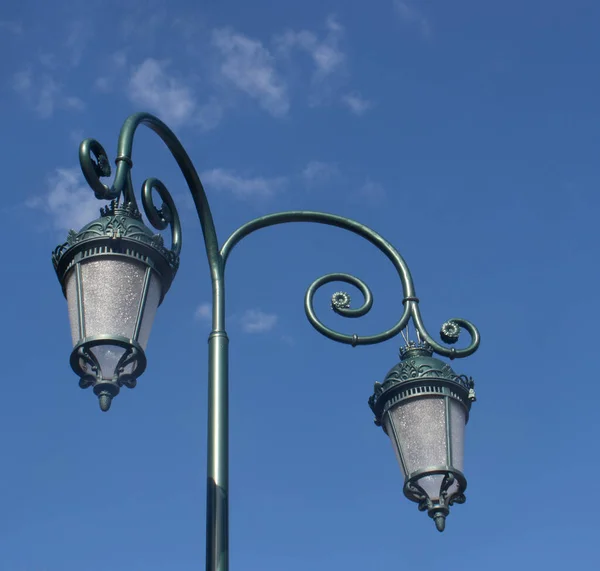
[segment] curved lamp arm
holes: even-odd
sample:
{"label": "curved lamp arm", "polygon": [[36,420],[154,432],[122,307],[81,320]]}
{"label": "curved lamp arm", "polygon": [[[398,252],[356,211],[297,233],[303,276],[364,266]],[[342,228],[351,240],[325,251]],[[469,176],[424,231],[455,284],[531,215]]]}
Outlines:
{"label": "curved lamp arm", "polygon": [[334,281],[340,281],[356,286],[364,296],[364,305],[355,309],[350,308],[348,295],[342,292],[335,294],[332,299],[332,307],[335,312],[345,317],[355,318],[365,315],[371,308],[373,301],[371,291],[363,281],[351,275],[338,273],[326,275],[314,281],[309,287],[305,296],[305,312],[310,322],[316,330],[332,340],[354,346],[375,344],[386,341],[397,335],[405,328],[412,316],[415,327],[421,338],[429,344],[435,352],[451,359],[465,357],[476,351],[480,342],[479,332],[473,324],[464,319],[454,318],[443,324],[441,332],[442,340],[452,344],[458,340],[461,326],[465,328],[471,336],[470,344],[464,350],[445,347],[434,341],[425,328],[421,316],[411,274],[406,262],[394,246],[377,233],[364,225],[343,217],[327,213],[308,211],[289,211],[264,216],[251,221],[241,227],[230,236],[221,248],[221,255],[224,267],[233,248],[245,237],[262,228],[292,222],[309,222],[335,226],[352,232],[364,238],[374,245],[391,261],[399,275],[404,295],[403,300],[404,310],[398,322],[389,329],[378,334],[365,336],[343,334],[328,328],[316,316],[313,303],[314,294],[321,286]]}
{"label": "curved lamp arm", "polygon": [[[178,139],[167,125],[151,114],[138,113],[128,117],[121,130],[118,143],[117,170],[111,188],[101,182],[100,178],[110,176],[111,171],[105,150],[96,140],[87,139],[81,143],[79,151],[80,164],[86,180],[99,199],[117,200],[121,197],[137,209],[131,176],[133,139],[138,126],[144,124],[154,131],[168,147],[183,173],[193,198],[202,228],[211,277],[213,296],[213,325],[209,340],[208,409],[206,571],[228,571],[228,340],[225,330],[224,275],[225,264],[233,248],[245,237],[261,228],[291,222],[311,222],[335,226],[352,232],[368,240],[387,256],[397,270],[404,293],[404,310],[397,323],[385,332],[370,336],[346,335],[326,327],[317,317],[313,305],[314,295],[318,288],[333,281],[340,281],[356,286],[364,296],[364,305],[355,309],[349,308],[349,296],[341,291],[333,296],[332,307],[340,316],[359,317],[366,314],[372,306],[372,295],[367,285],[357,278],[346,274],[329,274],[314,281],[305,295],[305,308],[308,319],[315,329],[330,339],[355,346],[373,344],[385,341],[400,333],[411,319],[420,335],[438,354],[452,358],[465,357],[473,353],[479,345],[479,334],[475,326],[466,320],[455,318],[442,325],[441,338],[447,343],[457,342],[461,326],[471,334],[471,342],[466,348],[457,350],[437,344],[427,332],[423,324],[410,272],[403,258],[393,246],[377,233],[357,222],[330,214],[306,211],[283,212],[262,217],[249,222],[234,232],[219,250],[216,232],[206,194],[194,165]],[[142,185],[142,202],[146,215],[153,226],[161,231],[171,225],[172,251],[177,256],[181,248],[181,229],[175,204],[165,185],[157,178],[148,178]],[[159,210],[153,203],[152,191],[157,191],[163,202]]]}

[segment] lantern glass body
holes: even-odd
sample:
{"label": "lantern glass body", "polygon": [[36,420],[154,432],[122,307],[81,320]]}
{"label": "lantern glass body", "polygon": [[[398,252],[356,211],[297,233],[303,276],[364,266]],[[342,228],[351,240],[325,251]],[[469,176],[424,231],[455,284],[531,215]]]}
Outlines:
{"label": "lantern glass body", "polygon": [[[73,344],[76,345],[84,340],[100,336],[113,337],[135,341],[145,350],[155,314],[161,299],[161,284],[159,276],[147,265],[129,256],[101,255],[85,259],[74,265],[66,277],[66,292]],[[123,346],[108,344],[96,344],[92,341],[90,349],[100,366],[102,378],[109,380],[115,378],[117,365],[126,350]],[[131,363],[124,368],[123,372],[135,375],[135,363]],[[80,361],[83,370],[88,370],[90,365]]]}
{"label": "lantern glass body", "polygon": [[[383,420],[383,425],[390,438],[404,478],[407,479],[418,473],[446,469],[463,471],[464,455],[464,438],[466,419],[466,409],[460,401],[445,395],[429,395],[404,400],[393,406],[388,410]],[[427,494],[434,503],[439,500],[444,474],[422,475],[416,482]],[[448,490],[449,497],[458,492],[459,485],[456,480]]]}

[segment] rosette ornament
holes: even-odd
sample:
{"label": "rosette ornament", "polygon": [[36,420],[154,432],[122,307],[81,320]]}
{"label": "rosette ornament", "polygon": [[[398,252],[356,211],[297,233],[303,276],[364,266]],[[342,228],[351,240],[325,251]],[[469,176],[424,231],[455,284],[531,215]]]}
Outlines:
{"label": "rosette ornament", "polygon": [[375,423],[381,426],[390,439],[404,478],[404,493],[407,498],[418,503],[419,510],[428,512],[440,533],[445,527],[445,520],[453,504],[464,503],[467,482],[463,472],[465,426],[468,420],[471,403],[475,400],[474,381],[463,375],[457,375],[448,364],[432,356],[433,352],[429,344],[412,342],[400,350],[401,361],[389,371],[383,384],[375,383],[374,393],[368,402],[375,415]]}

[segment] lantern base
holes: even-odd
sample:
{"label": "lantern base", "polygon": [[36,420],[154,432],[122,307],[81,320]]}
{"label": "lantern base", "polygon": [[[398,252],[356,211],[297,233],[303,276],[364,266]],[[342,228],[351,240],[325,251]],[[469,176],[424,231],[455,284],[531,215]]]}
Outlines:
{"label": "lantern base", "polygon": [[[94,392],[98,397],[101,410],[106,413],[110,408],[113,398],[119,394],[121,387],[134,388],[137,384],[137,376],[143,373],[146,367],[146,358],[142,348],[136,341],[117,336],[97,336],[86,338],[75,346],[71,355],[71,367],[80,377],[79,385],[82,389],[93,387]],[[103,345],[115,346],[124,349],[123,353],[114,369],[114,374],[112,378],[105,378],[93,349]]]}
{"label": "lantern base", "polygon": [[[427,511],[428,515],[433,519],[438,531],[443,532],[445,528],[445,521],[450,512],[450,507],[454,504],[463,504],[466,500],[464,493],[467,486],[466,480],[461,471],[448,467],[434,467],[411,474],[404,484],[404,493],[407,498],[418,503],[418,511]],[[439,491],[439,497],[431,498],[429,494],[419,483],[422,477],[443,475]]]}

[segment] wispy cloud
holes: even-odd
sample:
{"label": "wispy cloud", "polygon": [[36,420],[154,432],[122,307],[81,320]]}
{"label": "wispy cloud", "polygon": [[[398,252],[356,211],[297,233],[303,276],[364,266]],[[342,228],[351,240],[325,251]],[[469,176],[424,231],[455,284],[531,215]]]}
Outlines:
{"label": "wispy cloud", "polygon": [[321,40],[315,32],[307,30],[296,31],[288,30],[276,39],[278,50],[282,55],[289,56],[293,50],[300,50],[309,55],[314,65],[312,80],[311,104],[319,104],[327,85],[327,81],[343,70],[346,57],[341,47],[341,43],[344,33],[344,29],[334,16],[329,16],[326,22],[326,34]]}
{"label": "wispy cloud", "polygon": [[342,102],[349,108],[351,112],[358,116],[362,116],[364,114],[372,107],[372,103],[364,98],[356,92],[352,92],[347,94],[342,97]]}
{"label": "wispy cloud", "polygon": [[212,305],[208,302],[202,302],[197,308],[195,312],[195,319],[201,321],[210,321],[212,317]]}
{"label": "wispy cloud", "polygon": [[43,118],[47,118],[51,117],[56,109],[63,109],[80,111],[85,107],[84,103],[79,97],[65,94],[62,85],[55,80],[49,73],[38,74],[34,74],[31,69],[25,69],[13,75],[12,82],[12,86],[15,92],[21,96],[28,105],[32,107],[39,117]]}
{"label": "wispy cloud", "polygon": [[225,169],[216,168],[202,173],[202,179],[206,186],[216,190],[230,192],[236,197],[241,199],[260,198],[270,198],[283,190],[288,182],[286,177],[267,178],[263,177],[244,177],[239,175],[232,171]]}
{"label": "wispy cloud", "polygon": [[58,230],[65,230],[74,229],[78,230],[86,224],[99,217],[99,209],[101,205],[85,182],[78,169],[58,169],[47,178],[47,192],[43,195],[29,199],[26,203],[28,207],[41,210],[49,216],[54,227]]}
{"label": "wispy cloud", "polygon": [[355,192],[355,198],[369,205],[380,205],[385,200],[386,194],[384,187],[380,183],[367,179],[363,185]]}
{"label": "wispy cloud", "polygon": [[345,55],[340,47],[340,42],[344,32],[343,28],[334,17],[330,16],[326,23],[327,33],[321,41],[314,32],[308,30],[296,31],[289,30],[277,38],[277,44],[280,51],[288,54],[294,47],[302,50],[310,56],[315,66],[314,75],[315,80],[322,80],[339,70],[345,61]]}
{"label": "wispy cloud", "polygon": [[339,176],[339,168],[335,164],[319,161],[310,161],[302,171],[302,178],[308,186],[315,186],[326,183]]}
{"label": "wispy cloud", "polygon": [[278,117],[286,115],[290,106],[287,84],[278,73],[275,66],[275,59],[266,47],[259,41],[235,32],[230,28],[215,30],[212,35],[212,43],[219,55],[219,71],[222,78],[241,91],[258,101],[261,106],[273,116]]}
{"label": "wispy cloud", "polygon": [[422,35],[426,38],[430,38],[432,34],[432,30],[430,22],[420,10],[414,6],[414,3],[408,0],[394,0],[394,7],[396,12],[404,22],[415,25],[418,27]]}
{"label": "wispy cloud", "polygon": [[179,79],[172,76],[168,73],[168,62],[148,58],[134,69],[128,87],[128,96],[132,102],[157,113],[167,123],[177,126],[189,120],[192,116],[196,107],[196,102],[192,90]]}
{"label": "wispy cloud", "polygon": [[242,316],[241,321],[242,330],[247,333],[263,333],[272,330],[276,325],[279,317],[275,314],[266,313],[259,309],[251,309],[245,311]]}

